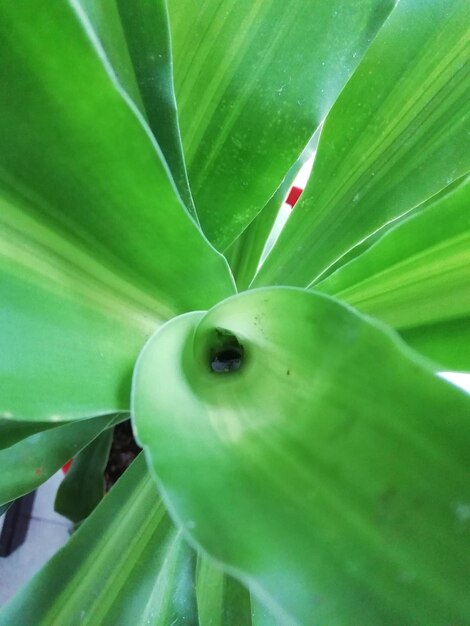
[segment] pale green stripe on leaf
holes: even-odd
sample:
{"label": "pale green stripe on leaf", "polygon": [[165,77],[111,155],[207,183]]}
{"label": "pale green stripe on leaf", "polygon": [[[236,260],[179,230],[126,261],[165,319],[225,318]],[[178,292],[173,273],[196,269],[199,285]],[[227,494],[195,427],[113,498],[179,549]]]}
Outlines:
{"label": "pale green stripe on leaf", "polygon": [[189,179],[201,225],[209,238],[218,249],[226,250],[267,203],[334,102],[394,5],[394,0],[364,0],[357,2],[342,0],[276,0],[212,0],[200,3],[193,0],[168,0],[174,62],[174,80],[183,144],[187,162]]}
{"label": "pale green stripe on leaf", "polygon": [[401,0],[383,27],[330,113],[323,128],[312,175],[301,200],[254,284],[290,284],[308,286],[341,257],[388,222],[400,217],[470,170],[470,83],[467,78],[470,65],[470,6],[467,0]]}
{"label": "pale green stripe on leaf", "polygon": [[438,323],[442,321],[462,318],[470,315],[470,185],[468,181],[421,212],[391,229],[365,252],[324,280],[316,284],[314,288],[344,300],[364,312],[377,317],[398,329]]}
{"label": "pale green stripe on leaf", "polygon": [[86,26],[93,29],[100,41],[112,69],[112,75],[130,97],[144,118],[141,123],[148,124],[163,154],[184,204],[191,214],[196,217],[187,177],[182,148],[173,86],[171,49],[168,28],[168,18],[165,0],[157,0],[149,2],[126,0],[110,0],[106,3],[99,0],[77,0],[73,5]]}
{"label": "pale green stripe on leaf", "polygon": [[[190,549],[182,542],[181,533],[174,529],[157,494],[141,456],[125,474],[93,513],[74,534],[66,545],[0,612],[0,624],[11,626],[38,623],[45,626],[115,624],[178,626],[197,623]],[[49,589],[52,593],[44,593],[44,589]]]}

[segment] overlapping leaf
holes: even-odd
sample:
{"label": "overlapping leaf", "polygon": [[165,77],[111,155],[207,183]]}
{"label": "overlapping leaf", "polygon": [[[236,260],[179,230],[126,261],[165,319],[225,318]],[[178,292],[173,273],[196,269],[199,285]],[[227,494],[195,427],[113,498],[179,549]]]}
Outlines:
{"label": "overlapping leaf", "polygon": [[[165,626],[172,624],[191,624],[196,611],[191,550],[184,543],[179,532],[173,527],[147,473],[143,457],[130,468],[88,520],[79,528],[66,545],[27,585],[17,596],[0,611],[0,624],[12,626],[28,623],[80,625],[89,624],[149,624]],[[44,589],[49,589],[52,593],[44,593]]]}
{"label": "overlapping leaf", "polygon": [[255,285],[274,284],[310,285],[324,271],[352,248],[387,222],[409,211],[470,169],[470,116],[468,105],[470,90],[468,71],[470,64],[469,30],[470,6],[466,0],[441,1],[401,0],[383,27],[333,108],[323,128],[312,176],[300,202],[255,281]]}
{"label": "overlapping leaf", "polygon": [[159,320],[183,310],[205,307],[234,291],[226,261],[212,249],[182,207],[157,146],[124,95],[112,81],[86,33],[68,4],[54,0],[44,12],[42,3],[33,0],[27,4],[3,4],[0,10],[0,52],[2,59],[0,110],[0,201],[0,299],[2,303],[0,341],[2,386],[0,416],[28,419],[86,417],[127,408],[130,373],[139,348]]}
{"label": "overlapping leaf", "polygon": [[461,318],[413,328],[405,329],[400,332],[404,340],[417,351],[434,361],[440,370],[449,370],[465,372],[470,372],[470,317]]}
{"label": "overlapping leaf", "polygon": [[[232,568],[245,583],[255,584],[255,591],[302,624],[407,624],[464,625],[470,613],[470,601],[466,589],[470,564],[469,487],[470,397],[437,377],[393,334],[326,296],[292,288],[272,288],[247,292],[221,303],[209,312],[188,314],[170,321],[149,341],[137,364],[133,392],[133,413],[139,435],[173,515],[205,549]],[[210,363],[227,363],[227,371],[215,374]]]}
{"label": "overlapping leaf", "polygon": [[240,291],[248,288],[256,273],[261,260],[267,253],[266,246],[270,235],[278,217],[282,204],[302,166],[313,154],[318,143],[319,133],[317,132],[310,140],[299,158],[293,165],[276,191],[266,205],[226,252],[237,286]]}
{"label": "overlapping leaf", "polygon": [[168,26],[168,19],[165,0],[140,1],[126,0],[112,0],[105,2],[98,0],[76,0],[73,4],[78,14],[88,28],[91,26],[104,49],[115,76],[146,120],[162,151],[178,190],[187,209],[196,217],[188,182],[181,143],[173,84],[171,54]]}
{"label": "overlapping leaf", "polygon": [[470,370],[470,354],[468,341],[470,329],[470,186],[467,180],[438,197],[423,210],[389,230],[366,251],[316,285],[315,289],[328,293],[348,302],[363,311],[379,318],[399,329],[407,342],[446,369]]}
{"label": "overlapping leaf", "polygon": [[319,290],[344,300],[360,310],[379,318],[396,328],[407,328],[427,325],[470,316],[470,180],[426,209],[390,230],[364,253],[315,286]]}
{"label": "overlapping leaf", "polygon": [[[196,571],[196,554],[183,539],[181,531],[174,527],[163,506],[141,456],[133,464],[94,512],[74,534],[67,544],[0,612],[0,625],[21,626],[26,623],[40,623],[45,626],[64,624],[68,625],[123,624],[162,626],[288,626],[274,621],[261,605],[251,605],[249,593],[238,583],[227,578],[218,567],[199,557]],[[54,590],[45,594],[44,589]]]}
{"label": "overlapping leaf", "polygon": [[200,221],[210,240],[223,251],[229,246],[267,203],[331,106],[394,5],[394,0],[365,0],[353,2],[342,0],[291,0],[288,4],[283,0],[241,0],[216,0],[202,4],[193,0],[168,0],[173,50],[175,87],[183,142],[191,187]]}
{"label": "overlapping leaf", "polygon": [[54,504],[54,510],[66,517],[76,524],[82,522],[96,507],[103,498],[105,491],[104,473],[108,459],[113,436],[113,429],[110,428],[103,432],[77,455],[73,458],[73,462],[58,489]]}
{"label": "overlapping leaf", "polygon": [[0,432],[2,436],[0,443],[0,504],[5,504],[35,489],[60,469],[62,465],[103,432],[123,417],[116,416],[103,416],[60,425],[47,424],[27,424],[4,421],[0,421]]}

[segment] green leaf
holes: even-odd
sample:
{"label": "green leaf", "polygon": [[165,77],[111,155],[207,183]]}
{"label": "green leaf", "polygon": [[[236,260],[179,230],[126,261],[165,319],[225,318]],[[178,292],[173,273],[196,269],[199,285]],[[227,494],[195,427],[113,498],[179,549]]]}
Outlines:
{"label": "green leaf", "polygon": [[103,416],[51,427],[49,424],[39,426],[43,430],[31,431],[23,430],[23,438],[0,449],[0,465],[2,469],[0,476],[0,504],[4,504],[33,490],[59,470],[61,466],[117,421],[123,420],[121,416]]}
{"label": "green leaf", "polygon": [[301,155],[287,173],[281,184],[266,205],[245,230],[235,241],[225,253],[230,265],[239,291],[246,290],[257,272],[261,259],[266,253],[265,248],[283,203],[293,183],[303,164],[312,156],[318,143],[319,133],[317,132],[308,143]]}
{"label": "green leaf", "polygon": [[[200,312],[177,317],[160,329],[146,345],[137,363],[133,387],[133,419],[170,512],[200,546],[223,563],[257,594],[301,624],[354,624],[465,625],[470,611],[470,599],[466,592],[470,567],[470,486],[469,481],[470,397],[439,378],[386,327],[365,318],[327,296],[293,288],[272,288],[246,292],[221,303],[206,314]],[[214,373],[213,366],[229,362],[233,371]],[[239,369],[234,355],[243,353]]]}
{"label": "green leaf", "polygon": [[10,503],[7,503],[0,505],[0,518],[6,513],[12,504],[12,502],[8,502]]}
{"label": "green leaf", "polygon": [[[45,626],[64,624],[70,625],[121,624],[164,626],[243,626],[291,626],[273,620],[264,607],[250,601],[250,595],[239,583],[225,576],[219,567],[198,556],[196,581],[196,554],[182,538],[182,533],[174,527],[157,495],[154,483],[147,471],[143,455],[140,455],[90,516],[73,535],[67,544],[48,563],[0,612],[0,626],[40,623]],[[54,593],[43,593],[46,588]]]}
{"label": "green leaf", "polygon": [[140,1],[122,0],[112,0],[106,3],[99,0],[76,0],[72,3],[85,25],[91,24],[103,47],[114,71],[118,82],[130,96],[145,118],[163,153],[181,197],[189,211],[195,218],[195,211],[188,183],[181,141],[173,86],[172,65],[168,18],[165,0]]}
{"label": "green leaf", "polygon": [[27,4],[3,4],[0,9],[0,54],[3,60],[0,118],[0,299],[4,304],[0,312],[0,338],[2,386],[0,417],[46,420],[55,415],[67,420],[127,409],[131,369],[141,346],[160,320],[179,312],[207,306],[234,292],[233,281],[225,260],[207,243],[179,201],[158,148],[129,101],[113,82],[68,3],[53,1],[46,12],[39,0]]}
{"label": "green leaf", "polygon": [[15,624],[68,625],[122,624],[163,626],[195,623],[195,606],[192,553],[170,521],[147,472],[142,455],[132,465],[89,518],[79,528],[66,545],[48,563],[0,612],[0,625],[10,626]]}
{"label": "green leaf", "polygon": [[328,116],[322,131],[312,176],[296,209],[255,281],[255,285],[272,284],[288,284],[307,286],[352,248],[385,224],[409,211],[447,185],[470,170],[470,118],[468,107],[470,83],[466,78],[470,61],[469,34],[470,6],[467,0],[401,0],[385,24]]}
{"label": "green leaf", "polygon": [[416,350],[435,362],[440,370],[450,370],[466,372],[470,372],[470,316],[462,319],[444,321],[439,323],[401,330],[400,334],[405,341]]}
{"label": "green leaf", "polygon": [[6,419],[0,419],[0,450],[3,450],[14,445],[20,441],[40,432],[56,427],[57,424],[46,422],[22,422]]}
{"label": "green leaf", "polygon": [[239,235],[268,201],[324,117],[360,61],[362,56],[394,5],[394,0],[325,0],[315,1],[295,0],[251,1],[214,0],[202,4],[194,0],[169,0],[169,10],[174,62],[174,76],[181,131],[192,192],[203,229],[215,246],[224,251]]}
{"label": "green leaf", "polygon": [[105,493],[104,474],[113,437],[113,429],[111,428],[103,432],[93,441],[74,457],[73,462],[57,491],[54,508],[58,513],[68,518],[75,524],[82,522],[96,507],[102,499]]}
{"label": "green leaf", "polygon": [[392,221],[385,224],[380,228],[351,249],[323,272],[320,278],[313,284],[318,284],[326,279],[344,265],[348,264],[357,257],[361,255],[385,235],[390,230],[398,226],[399,224],[424,211],[429,207],[443,201],[448,195],[452,194],[461,186],[466,184],[468,175],[464,175],[442,189],[438,192],[403,215]]}
{"label": "green leaf", "polygon": [[[59,234],[30,218],[26,212],[21,212],[0,201],[0,220],[2,227],[0,237],[0,327],[1,376],[0,417],[39,421],[72,419],[110,413],[128,409],[131,373],[136,356],[147,338],[158,325],[158,319],[151,309],[142,307],[132,301],[133,289],[124,297],[122,282],[92,260],[90,255],[61,239]],[[11,217],[10,226],[5,223],[6,217]]]}
{"label": "green leaf", "polygon": [[392,228],[365,252],[316,285],[315,288],[347,302],[361,311],[374,316],[397,328],[417,327],[470,316],[470,178],[466,183],[418,214]]}
{"label": "green leaf", "polygon": [[250,594],[243,585],[233,578],[227,575],[218,565],[204,557],[198,555],[196,574],[196,593],[198,608],[198,626],[294,626],[287,621],[280,621],[274,618],[271,613]]}
{"label": "green leaf", "polygon": [[[39,10],[43,4],[38,0],[32,0],[28,5],[2,4],[0,15],[1,54],[4,60],[2,77],[3,95],[0,104],[1,184],[32,218],[60,235],[79,251],[91,252],[95,260],[152,301],[155,313],[167,317],[175,312],[207,306],[234,291],[224,259],[207,244],[179,200],[157,145],[141,122],[136,109],[112,81],[96,51],[71,8],[66,3],[54,1],[47,12]],[[60,56],[54,53],[58,46],[61,50]]]}

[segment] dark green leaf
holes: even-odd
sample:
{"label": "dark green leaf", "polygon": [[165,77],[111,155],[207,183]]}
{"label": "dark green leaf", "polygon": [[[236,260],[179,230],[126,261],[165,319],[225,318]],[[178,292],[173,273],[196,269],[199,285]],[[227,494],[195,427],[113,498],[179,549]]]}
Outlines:
{"label": "dark green leaf", "polygon": [[180,626],[197,624],[193,573],[194,567],[192,550],[188,547],[170,521],[147,472],[142,455],[129,469],[94,512],[74,534],[67,544],[49,562],[0,612],[0,625],[17,626],[28,624],[79,626],[77,625],[118,624],[164,626]]}
{"label": "dark green leaf", "polygon": [[0,419],[0,450],[10,447],[22,440],[27,438],[37,433],[56,427],[58,425],[50,422],[22,422],[6,419]]}
{"label": "dark green leaf", "polygon": [[102,624],[170,626],[292,626],[287,622],[276,622],[263,606],[250,600],[250,595],[240,584],[224,575],[220,568],[199,555],[196,568],[196,554],[182,538],[182,533],[173,526],[157,493],[141,454],[90,516],[74,534],[67,544],[0,612],[0,626],[21,626],[28,624],[79,626]]}
{"label": "dark green leaf", "polygon": [[[186,173],[179,129],[173,85],[171,52],[168,28],[168,18],[165,0],[110,0],[106,2],[99,0],[79,0],[75,5],[78,13],[85,22],[89,21],[97,34],[111,64],[117,80],[133,100],[148,123],[163,153],[181,197],[191,214],[195,217],[195,212]],[[84,17],[80,7],[84,10],[86,17]]]}
{"label": "dark green leaf", "polygon": [[10,502],[0,505],[0,517],[2,517],[8,510],[13,503],[11,502]]}
{"label": "dark green leaf", "polygon": [[24,433],[24,437],[11,445],[0,450],[0,504],[8,502],[33,490],[55,473],[65,463],[91,442],[103,431],[123,418],[119,416],[102,416],[51,427],[47,424],[44,430],[32,433]]}
{"label": "dark green leaf", "polygon": [[84,520],[96,507],[102,499],[105,492],[104,475],[113,436],[113,429],[109,428],[101,434],[77,455],[74,458],[70,468],[58,489],[54,505],[56,511],[76,524]]}
{"label": "dark green leaf", "polygon": [[[248,292],[222,302],[208,313],[194,313],[174,319],[157,332],[140,355],[134,379],[133,412],[139,439],[153,465],[162,492],[175,518],[200,545],[260,594],[300,623],[336,626],[347,624],[466,626],[470,612],[470,599],[467,590],[470,567],[470,459],[470,397],[439,378],[395,334],[326,296],[292,288],[272,288]],[[237,347],[243,354],[242,366],[233,372],[214,373],[210,365],[215,354],[226,355]]]}

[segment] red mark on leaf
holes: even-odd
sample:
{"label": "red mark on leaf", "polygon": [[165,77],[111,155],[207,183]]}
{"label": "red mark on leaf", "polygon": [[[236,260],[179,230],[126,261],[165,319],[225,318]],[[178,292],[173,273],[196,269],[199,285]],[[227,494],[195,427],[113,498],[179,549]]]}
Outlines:
{"label": "red mark on leaf", "polygon": [[294,207],[299,198],[302,193],[303,189],[299,188],[300,187],[293,186],[290,190],[285,202],[291,206],[292,207]]}

